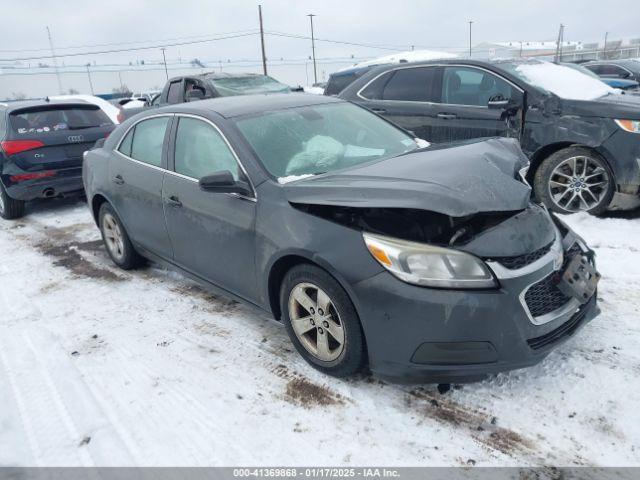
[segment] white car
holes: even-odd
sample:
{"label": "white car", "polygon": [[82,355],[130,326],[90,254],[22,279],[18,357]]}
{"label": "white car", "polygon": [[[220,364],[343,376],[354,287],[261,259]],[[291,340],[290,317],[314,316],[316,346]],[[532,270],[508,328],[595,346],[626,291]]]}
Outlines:
{"label": "white car", "polygon": [[119,111],[117,107],[103,99],[92,95],[76,94],[78,95],[61,95],[48,97],[53,100],[80,100],[99,106],[102,111],[116,124],[120,123],[117,118]]}

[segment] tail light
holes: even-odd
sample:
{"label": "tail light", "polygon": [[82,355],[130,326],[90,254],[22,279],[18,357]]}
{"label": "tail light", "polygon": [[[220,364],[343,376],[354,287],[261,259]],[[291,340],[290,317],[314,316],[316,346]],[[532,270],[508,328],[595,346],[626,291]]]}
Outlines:
{"label": "tail light", "polygon": [[0,142],[0,145],[4,151],[8,155],[12,155],[26,151],[39,148],[44,146],[43,142],[35,140],[9,140]]}
{"label": "tail light", "polygon": [[123,112],[121,108],[117,115],[117,119],[119,123],[123,123],[125,121],[125,117]]}
{"label": "tail light", "polygon": [[44,171],[42,172],[38,172],[22,174],[14,175],[10,177],[10,180],[15,183],[24,181],[37,179],[51,177],[56,175],[56,171]]}

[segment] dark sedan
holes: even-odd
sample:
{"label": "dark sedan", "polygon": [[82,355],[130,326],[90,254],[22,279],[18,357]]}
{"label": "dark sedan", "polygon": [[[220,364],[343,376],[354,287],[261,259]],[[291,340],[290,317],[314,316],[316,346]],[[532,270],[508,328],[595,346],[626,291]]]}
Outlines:
{"label": "dark sedan", "polygon": [[632,208],[640,204],[640,97],[621,94],[598,80],[567,66],[529,59],[482,61],[457,59],[383,66],[373,68],[341,91],[340,97],[367,107],[422,138],[434,143],[493,136],[517,138],[532,164],[527,177],[532,184],[537,198],[554,211],[565,213],[583,211],[598,214],[608,209]]}
{"label": "dark sedan", "polygon": [[174,268],[213,288],[260,308],[283,322],[297,351],[314,367],[333,376],[350,375],[367,366],[377,375],[400,381],[470,381],[491,373],[535,364],[597,314],[595,289],[598,279],[592,250],[564,224],[530,199],[530,188],[521,177],[528,161],[514,140],[471,141],[444,147],[427,147],[402,130],[362,108],[337,99],[303,94],[235,97],[165,107],[124,122],[102,145],[85,156],[84,178],[89,204],[112,260],[123,269],[134,268],[145,257]]}
{"label": "dark sedan", "polygon": [[82,194],[81,164],[83,152],[92,147],[98,139],[105,138],[116,126],[97,105],[75,101],[45,99],[36,101],[20,101],[0,105],[0,217],[7,219],[17,219],[25,213],[25,202],[39,198],[48,198],[70,195]]}

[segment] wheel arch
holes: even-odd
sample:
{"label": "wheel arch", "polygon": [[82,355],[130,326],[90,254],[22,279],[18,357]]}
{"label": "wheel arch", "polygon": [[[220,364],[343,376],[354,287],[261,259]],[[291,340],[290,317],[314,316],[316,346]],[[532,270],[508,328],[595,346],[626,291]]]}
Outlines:
{"label": "wheel arch", "polygon": [[273,316],[276,320],[281,321],[280,296],[280,290],[284,277],[289,270],[294,267],[301,264],[309,264],[320,268],[336,280],[345,291],[354,305],[357,312],[360,312],[352,290],[344,279],[332,268],[330,264],[318,256],[309,252],[301,251],[285,252],[272,262],[270,268],[268,268],[267,287],[266,295],[269,308]]}
{"label": "wheel arch", "polygon": [[560,150],[571,147],[580,147],[592,151],[604,160],[609,168],[609,169],[617,188],[617,183],[614,171],[606,155],[597,148],[593,146],[566,141],[545,145],[537,150],[530,156],[530,167],[527,173],[527,179],[531,185],[532,184],[536,172],[543,161]]}

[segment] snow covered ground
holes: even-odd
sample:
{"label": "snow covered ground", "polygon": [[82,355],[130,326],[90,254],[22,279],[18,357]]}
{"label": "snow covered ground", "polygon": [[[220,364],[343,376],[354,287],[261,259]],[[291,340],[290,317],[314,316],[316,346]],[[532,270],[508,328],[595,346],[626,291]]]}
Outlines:
{"label": "snow covered ground", "polygon": [[116,270],[105,255],[86,206],[69,200],[34,205],[25,219],[0,223],[0,465],[435,465],[640,465],[640,297],[640,212],[599,219],[579,214],[566,218],[596,249],[603,278],[600,291],[603,314],[536,367],[503,375],[481,383],[457,387],[441,396],[433,385],[407,387],[387,384],[368,377],[341,382],[324,376],[307,366],[294,352],[282,327],[237,303],[210,294],[179,275],[153,267],[129,273]]}

